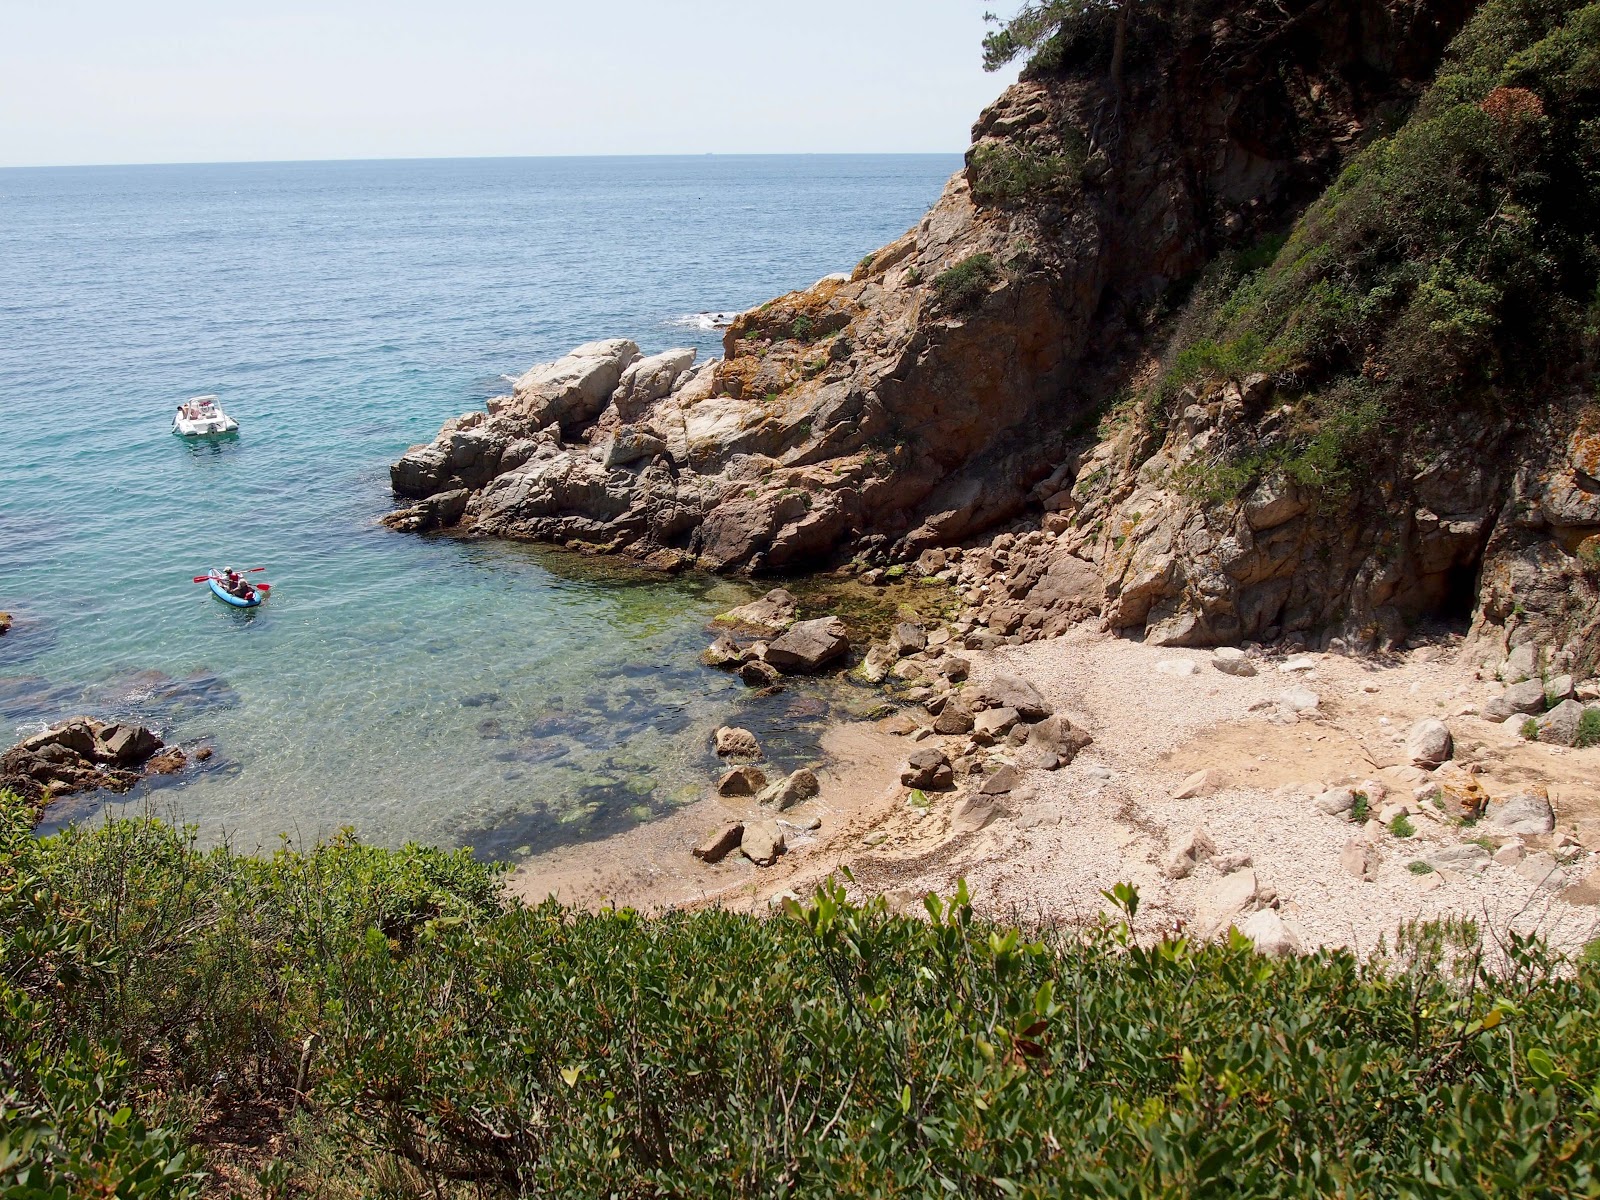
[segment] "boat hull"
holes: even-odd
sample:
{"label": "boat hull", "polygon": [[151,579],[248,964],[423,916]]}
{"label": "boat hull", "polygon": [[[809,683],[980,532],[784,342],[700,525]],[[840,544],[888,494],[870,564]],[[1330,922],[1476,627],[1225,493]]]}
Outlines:
{"label": "boat hull", "polygon": [[251,600],[246,600],[231,594],[221,585],[217,579],[213,578],[208,581],[210,589],[216,598],[234,607],[241,608],[253,608],[261,605],[262,599],[259,591]]}

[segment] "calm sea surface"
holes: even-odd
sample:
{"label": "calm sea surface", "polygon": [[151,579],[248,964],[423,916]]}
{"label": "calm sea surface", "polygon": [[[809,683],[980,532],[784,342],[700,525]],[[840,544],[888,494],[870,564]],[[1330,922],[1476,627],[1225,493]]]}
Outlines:
{"label": "calm sea surface", "polygon": [[[818,705],[800,693],[754,701],[735,681],[697,665],[706,619],[747,595],[737,583],[702,579],[663,581],[533,548],[399,536],[374,525],[390,504],[387,463],[532,365],[595,337],[632,336],[647,353],[683,344],[717,355],[721,336],[689,319],[695,312],[746,307],[852,264],[917,221],[961,160],[953,156],[436,161],[0,170],[0,606],[18,619],[0,646],[0,746],[52,719],[79,712],[145,716],[172,739],[213,745],[215,758],[177,784],[133,797],[248,847],[351,825],[381,844],[414,839],[508,856],[610,831],[701,794],[710,769],[705,732],[734,715],[770,731],[778,761],[810,755]],[[237,441],[194,446],[168,433],[177,401],[214,391],[243,426]],[[253,613],[226,609],[190,577],[226,565],[271,567],[272,599]]]}

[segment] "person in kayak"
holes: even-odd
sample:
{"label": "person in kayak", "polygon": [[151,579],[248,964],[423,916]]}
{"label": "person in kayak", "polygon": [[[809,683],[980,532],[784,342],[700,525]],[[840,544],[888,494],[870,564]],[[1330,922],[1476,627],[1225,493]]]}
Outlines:
{"label": "person in kayak", "polygon": [[239,574],[230,567],[225,569],[223,586],[226,591],[242,600],[251,600],[254,595],[254,589]]}

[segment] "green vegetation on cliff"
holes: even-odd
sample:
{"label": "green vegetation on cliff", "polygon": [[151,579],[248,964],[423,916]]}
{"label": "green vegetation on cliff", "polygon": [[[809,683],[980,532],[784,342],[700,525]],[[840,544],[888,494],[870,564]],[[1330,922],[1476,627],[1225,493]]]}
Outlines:
{"label": "green vegetation on cliff", "polygon": [[1370,467],[1372,454],[1437,432],[1436,425],[1468,415],[1486,424],[1524,421],[1555,398],[1592,389],[1600,354],[1600,5],[1569,0],[1490,0],[1457,38],[1432,88],[1403,127],[1357,154],[1330,190],[1308,209],[1266,264],[1240,255],[1219,264],[1192,302],[1166,375],[1149,397],[1164,418],[1182,386],[1265,371],[1293,405],[1292,416],[1257,440],[1234,443],[1226,461],[1212,464],[1229,491],[1276,471],[1311,489],[1344,489]]}
{"label": "green vegetation on cliff", "polygon": [[206,850],[157,822],[123,821],[35,840],[24,805],[0,798],[0,1192],[8,1196],[198,1195],[206,1167],[238,1158],[227,1147],[270,1128],[284,1131],[281,1156],[233,1177],[256,1194],[338,1196],[969,1196],[1600,1195],[1592,1148],[1600,1126],[1600,964],[1555,965],[1539,945],[1513,939],[1491,969],[1471,928],[1414,929],[1384,962],[1365,966],[1344,952],[1271,962],[1245,944],[1133,943],[1121,922],[1038,940],[978,920],[963,897],[930,905],[926,919],[895,917],[831,891],[766,921],[714,911],[658,917],[503,905],[494,871],[455,853],[374,850],[349,840],[259,859]]}

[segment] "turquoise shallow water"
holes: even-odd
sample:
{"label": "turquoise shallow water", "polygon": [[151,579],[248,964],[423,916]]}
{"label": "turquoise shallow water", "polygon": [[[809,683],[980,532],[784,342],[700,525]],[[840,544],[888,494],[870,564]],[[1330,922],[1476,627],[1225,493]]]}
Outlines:
{"label": "turquoise shallow water", "polygon": [[[740,584],[706,579],[659,580],[533,548],[396,536],[373,523],[389,506],[387,463],[450,417],[505,389],[504,378],[593,337],[631,335],[648,351],[689,343],[715,355],[719,336],[684,318],[699,311],[740,308],[850,265],[919,218],[960,160],[954,156],[508,160],[0,171],[0,407],[7,429],[0,469],[0,606],[19,618],[0,646],[0,737],[73,712],[141,713],[174,738],[213,744],[211,764],[150,796],[134,797],[248,846],[352,825],[378,843],[417,839],[509,855],[610,831],[700,793],[711,767],[704,734],[734,714],[769,731],[779,762],[809,755],[821,706],[802,692],[755,701],[734,681],[696,664],[707,618],[746,595]],[[244,428],[236,442],[189,445],[167,433],[173,405],[197,392],[217,392]],[[271,566],[272,600],[253,613],[228,610],[188,578],[223,563]],[[62,807],[64,819],[93,811],[99,799]]]}

